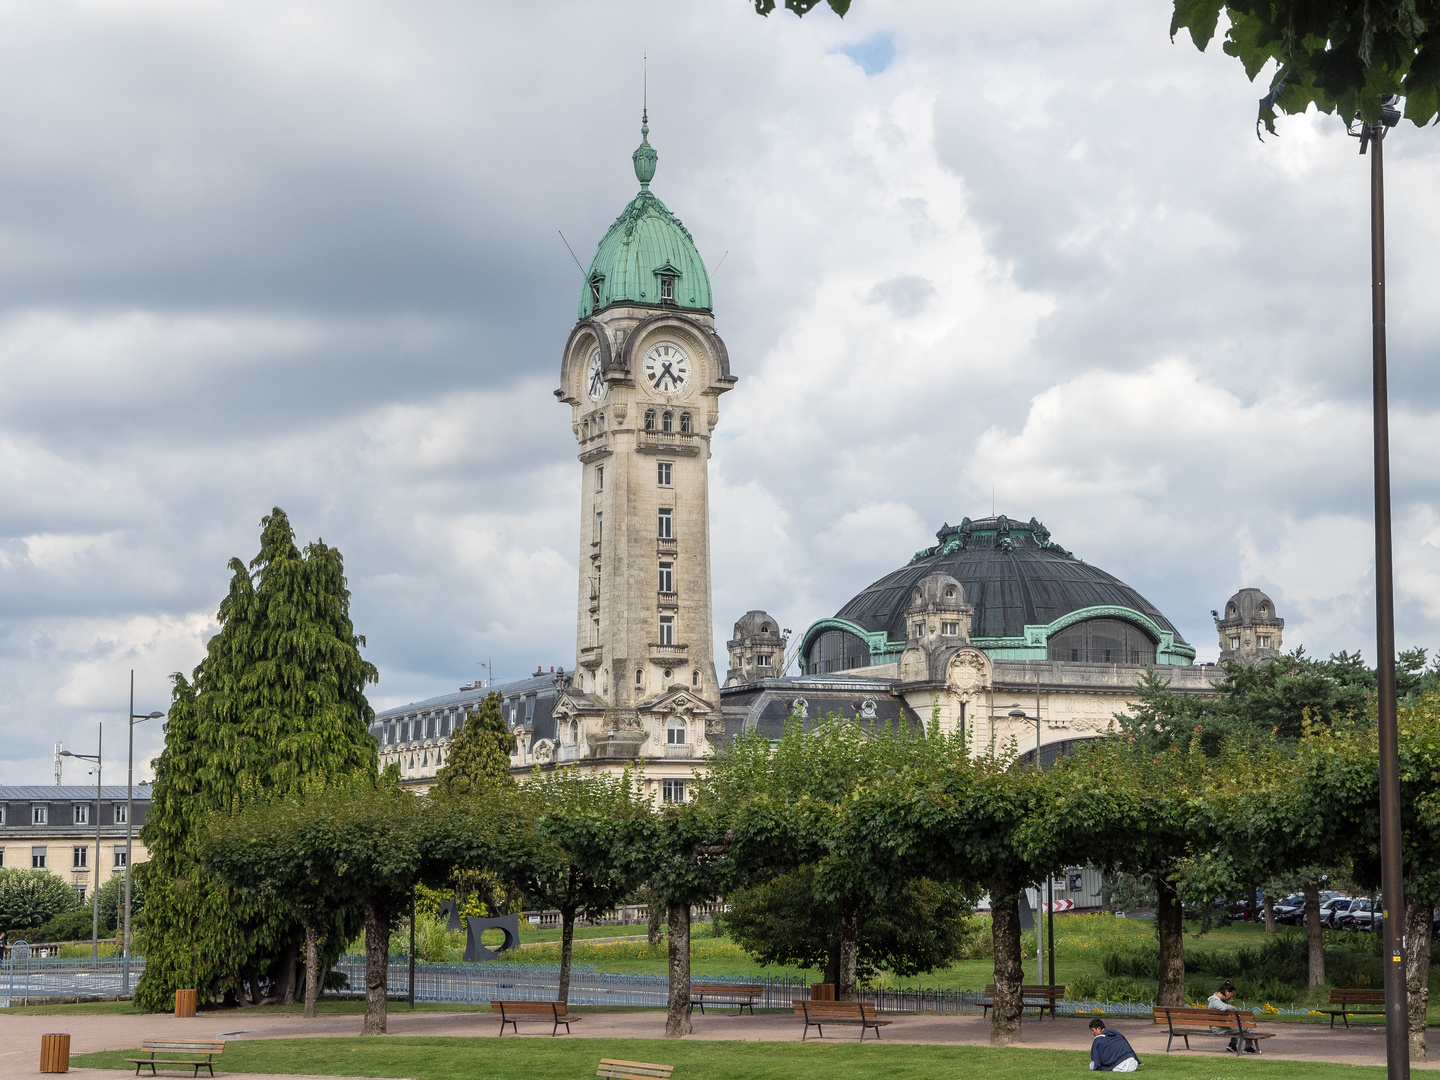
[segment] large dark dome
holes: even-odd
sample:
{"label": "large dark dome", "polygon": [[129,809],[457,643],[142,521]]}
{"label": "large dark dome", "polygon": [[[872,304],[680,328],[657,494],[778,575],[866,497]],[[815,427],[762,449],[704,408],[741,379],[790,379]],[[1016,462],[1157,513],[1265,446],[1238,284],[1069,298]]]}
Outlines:
{"label": "large dark dome", "polygon": [[[866,632],[872,664],[887,662],[881,653],[895,654],[906,640],[905,610],[913,588],[925,576],[938,572],[951,575],[963,585],[966,601],[974,607],[970,639],[998,658],[1045,658],[1047,638],[1055,641],[1063,625],[1096,620],[1133,625],[1151,644],[1147,659],[1142,642],[1138,662],[1132,645],[1112,662],[1189,663],[1195,654],[1174,626],[1155,606],[1115,576],[1080,560],[1050,540],[1050,533],[1034,518],[1024,523],[1000,515],[941,528],[936,546],[918,552],[906,566],[878,580],[843,606],[833,619],[819,622],[807,632],[801,655],[811,657],[812,644],[824,630],[845,631],[844,623]],[[1078,649],[1050,659],[1088,659]],[[1054,632],[1040,635],[1039,627],[1050,627]],[[847,662],[830,669],[862,665]],[[1084,613],[1071,621],[1064,617]]]}

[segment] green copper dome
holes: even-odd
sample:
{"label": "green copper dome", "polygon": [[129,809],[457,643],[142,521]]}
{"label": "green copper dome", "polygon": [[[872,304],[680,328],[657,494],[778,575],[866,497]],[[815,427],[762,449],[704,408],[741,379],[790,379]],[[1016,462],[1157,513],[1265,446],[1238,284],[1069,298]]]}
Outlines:
{"label": "green copper dome", "polygon": [[617,219],[599,245],[588,270],[578,308],[581,320],[612,304],[625,303],[690,310],[711,310],[711,294],[708,275],[688,230],[648,188],[655,171],[658,155],[648,142],[648,117],[642,118],[642,142],[631,157],[641,189]]}

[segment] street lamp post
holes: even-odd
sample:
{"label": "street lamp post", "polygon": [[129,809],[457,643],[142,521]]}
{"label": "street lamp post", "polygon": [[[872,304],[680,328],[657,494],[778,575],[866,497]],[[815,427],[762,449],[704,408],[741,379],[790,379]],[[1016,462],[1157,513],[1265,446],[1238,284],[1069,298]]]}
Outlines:
{"label": "street lamp post", "polygon": [[123,934],[124,974],[124,992],[128,994],[130,990],[132,939],[131,925],[132,901],[131,875],[133,862],[133,730],[136,723],[164,716],[158,711],[143,715],[134,714],[134,673],[132,668],[130,676],[129,735],[129,748],[127,758],[126,862],[125,873],[124,921]]}
{"label": "street lamp post", "polygon": [[78,754],[62,750],[60,756],[95,762],[97,781],[95,807],[96,844],[94,856],[94,886],[92,894],[92,962],[98,962],[98,903],[100,864],[101,825],[100,816],[103,745],[103,724],[100,724],[97,736],[97,755]]}
{"label": "street lamp post", "polygon": [[1014,703],[1008,713],[1009,718],[1035,723],[1037,734],[1035,767],[1038,771],[1040,767],[1041,719],[1037,716],[1028,716],[1018,704]]}
{"label": "street lamp post", "polygon": [[1360,139],[1360,154],[1371,151],[1372,355],[1376,577],[1378,716],[1382,888],[1384,893],[1384,983],[1386,1006],[1387,1073],[1390,1080],[1407,1080],[1410,1072],[1404,931],[1406,912],[1404,893],[1399,774],[1388,417],[1388,384],[1386,330],[1383,140],[1388,129],[1397,125],[1401,117],[1393,96],[1383,100],[1379,119],[1373,124],[1364,122],[1350,134]]}

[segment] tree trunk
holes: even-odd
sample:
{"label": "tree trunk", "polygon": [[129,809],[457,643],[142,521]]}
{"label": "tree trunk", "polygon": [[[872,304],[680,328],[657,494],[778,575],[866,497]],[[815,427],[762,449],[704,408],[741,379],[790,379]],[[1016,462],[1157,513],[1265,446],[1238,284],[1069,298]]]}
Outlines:
{"label": "tree trunk", "polygon": [[372,903],[365,908],[365,943],[366,947],[365,1004],[363,1035],[380,1035],[386,1033],[388,980],[388,957],[390,930],[388,913],[379,911]]}
{"label": "tree trunk", "polygon": [[561,907],[562,925],[561,954],[557,1003],[568,1005],[568,998],[576,909],[573,905]]}
{"label": "tree trunk", "polygon": [[1406,966],[1410,1055],[1411,1061],[1427,1061],[1426,1020],[1432,937],[1432,908],[1429,903],[1421,904],[1408,895],[1406,901],[1405,933]]}
{"label": "tree trunk", "polygon": [[690,1011],[690,905],[670,902],[668,906],[668,934],[669,986],[666,1037],[675,1038],[690,1034],[692,1030]]}
{"label": "tree trunk", "polygon": [[855,1001],[857,992],[858,968],[859,905],[854,897],[846,896],[840,904],[838,967],[835,995],[837,1001]]}
{"label": "tree trunk", "polygon": [[1322,986],[1326,981],[1323,941],[1323,933],[1320,918],[1320,903],[1318,881],[1305,885],[1305,915],[1307,931],[1309,962],[1309,973],[1308,984],[1311,989]]}
{"label": "tree trunk", "polygon": [[840,948],[838,932],[832,939],[831,945],[827,952],[827,959],[822,982],[834,986],[838,984],[840,971]]}
{"label": "tree trunk", "polygon": [[1272,935],[1277,933],[1277,924],[1274,912],[1274,905],[1273,898],[1267,894],[1264,900],[1263,905],[1265,932]]}
{"label": "tree trunk", "polygon": [[1258,922],[1258,887],[1252,886],[1249,890],[1247,898],[1248,902],[1247,907],[1247,921]]}
{"label": "tree trunk", "polygon": [[1156,914],[1159,943],[1159,960],[1157,1006],[1184,1007],[1183,914],[1181,904],[1173,884],[1168,880],[1157,876],[1155,880],[1158,901]]}
{"label": "tree trunk", "polygon": [[292,938],[287,944],[281,957],[278,983],[276,990],[282,1005],[293,1005],[295,1001],[296,968],[298,960],[298,942]]}
{"label": "tree trunk", "polygon": [[646,886],[643,891],[647,899],[647,944],[652,947],[658,943],[663,922],[661,906],[657,896],[650,887]]}
{"label": "tree trunk", "polygon": [[258,972],[252,968],[247,977],[250,993],[250,1004],[257,1006],[263,1003],[263,995],[261,991],[261,981]]}
{"label": "tree trunk", "polygon": [[318,946],[318,933],[315,925],[306,926],[305,956],[304,1016],[313,1019],[316,1015],[316,1004],[320,991],[321,977],[319,969]]}
{"label": "tree trunk", "polygon": [[996,887],[993,883],[990,890],[992,906],[992,935],[994,958],[994,982],[995,988],[990,1040],[991,1046],[1006,1046],[1020,1042],[1022,1037],[1022,1001],[1023,967],[1021,953],[1021,936],[1017,894],[1001,895],[1007,886]]}

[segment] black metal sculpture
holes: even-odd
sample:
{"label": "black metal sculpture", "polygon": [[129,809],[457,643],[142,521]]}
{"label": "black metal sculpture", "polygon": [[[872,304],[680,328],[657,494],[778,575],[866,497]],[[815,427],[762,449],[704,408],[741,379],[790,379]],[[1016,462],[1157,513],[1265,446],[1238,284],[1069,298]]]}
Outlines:
{"label": "black metal sculpture", "polygon": [[[485,918],[469,917],[464,920],[467,928],[467,942],[464,957],[465,962],[484,962],[498,959],[500,955],[515,948],[519,942],[519,917],[517,913],[495,918]],[[492,950],[482,944],[482,932],[491,929],[499,929],[505,935],[505,939],[498,949]]]}

